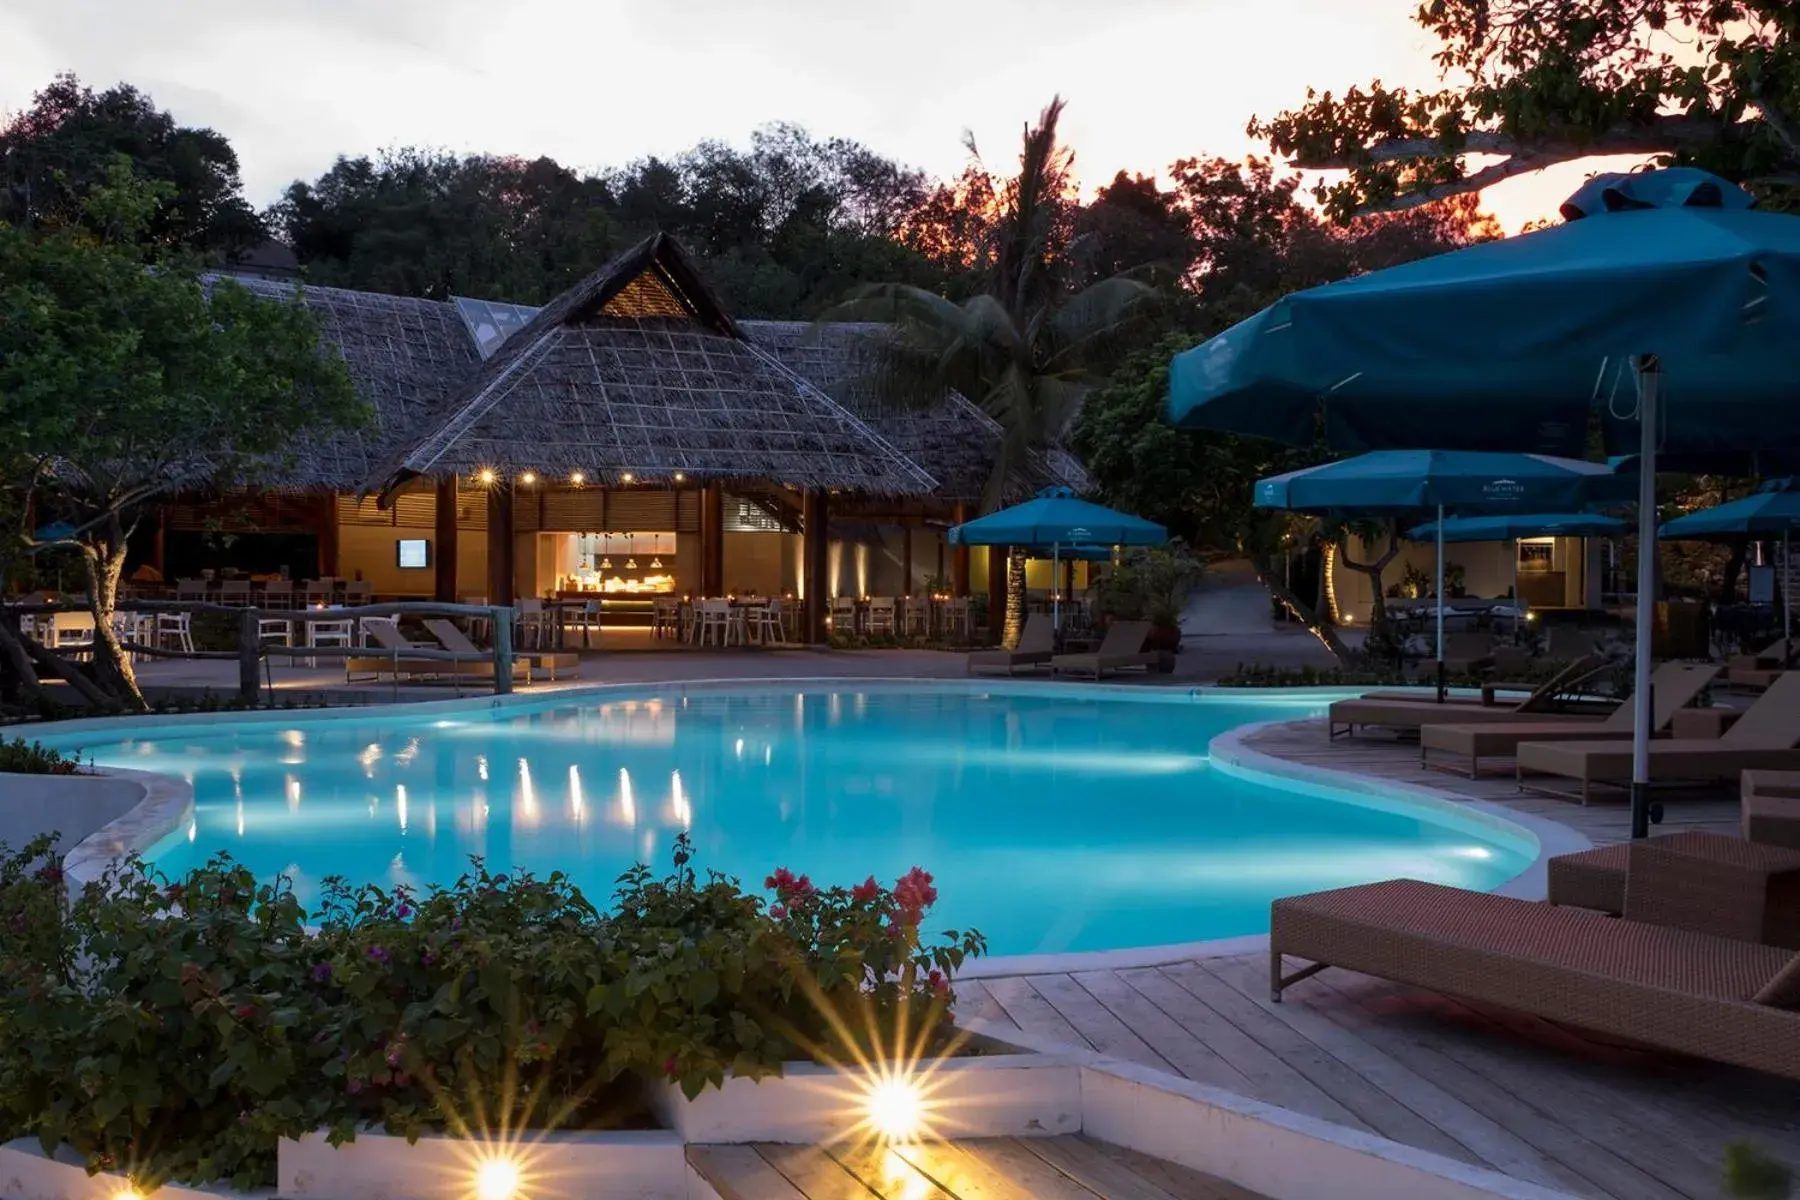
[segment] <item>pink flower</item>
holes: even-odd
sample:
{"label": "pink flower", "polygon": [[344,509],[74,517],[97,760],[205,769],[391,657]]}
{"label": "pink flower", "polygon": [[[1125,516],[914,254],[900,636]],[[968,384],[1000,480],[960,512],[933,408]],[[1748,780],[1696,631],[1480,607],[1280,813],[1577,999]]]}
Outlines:
{"label": "pink flower", "polygon": [[785,905],[778,904],[771,907],[769,911],[770,916],[776,920],[785,920],[788,914],[788,911]]}
{"label": "pink flower", "polygon": [[246,1004],[238,1007],[235,1011],[235,1016],[240,1020],[249,1020],[254,1018],[257,1012],[255,1004]]}
{"label": "pink flower", "polygon": [[927,974],[927,984],[934,992],[941,996],[948,992],[948,981],[941,971],[933,969]]}
{"label": "pink flower", "polygon": [[672,1055],[665,1060],[663,1065],[663,1069],[666,1075],[673,1079],[678,1073],[678,1065],[676,1057]]}
{"label": "pink flower", "polygon": [[871,874],[864,882],[855,886],[852,890],[852,899],[858,902],[867,902],[878,898],[881,892],[881,887]]}
{"label": "pink flower", "polygon": [[901,924],[916,926],[922,919],[924,911],[938,899],[938,891],[932,886],[933,876],[916,866],[897,881],[893,891]]}
{"label": "pink flower", "polygon": [[794,875],[786,867],[780,867],[765,879],[765,888],[774,890],[779,894],[784,893],[793,886],[796,880]]}

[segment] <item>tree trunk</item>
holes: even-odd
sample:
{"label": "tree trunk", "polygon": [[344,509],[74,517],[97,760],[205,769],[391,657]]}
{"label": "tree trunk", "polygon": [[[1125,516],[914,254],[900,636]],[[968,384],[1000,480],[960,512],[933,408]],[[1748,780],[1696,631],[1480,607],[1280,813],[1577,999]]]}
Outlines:
{"label": "tree trunk", "polygon": [[[1385,644],[1391,642],[1385,602],[1383,575],[1386,568],[1398,555],[1400,548],[1397,524],[1390,521],[1387,526],[1388,545],[1384,553],[1372,562],[1362,563],[1352,558],[1349,551],[1349,533],[1345,534],[1338,554],[1346,567],[1370,577],[1372,596],[1368,643],[1370,650],[1378,650]],[[1437,602],[1442,604],[1443,598],[1439,597]]]}
{"label": "tree trunk", "polygon": [[1007,560],[1004,638],[1003,644],[1009,648],[1016,647],[1022,634],[1026,604],[1026,573],[1024,552],[1016,548],[1010,548]]}
{"label": "tree trunk", "polygon": [[0,701],[10,705],[38,707],[43,700],[43,691],[37,679],[35,667],[24,647],[17,616],[9,613],[0,623]]}
{"label": "tree trunk", "polygon": [[1734,602],[1738,582],[1746,562],[1749,538],[1735,540],[1732,544],[1730,556],[1724,569],[1715,601],[1720,604],[1730,604]]}
{"label": "tree trunk", "polygon": [[1273,597],[1287,608],[1333,655],[1342,667],[1349,662],[1351,653],[1330,623],[1322,619],[1316,607],[1305,604],[1282,582],[1267,559],[1252,557],[1251,563],[1259,578]]}
{"label": "tree trunk", "polygon": [[102,532],[85,547],[84,561],[88,577],[89,606],[95,622],[93,653],[95,679],[98,685],[132,711],[145,711],[147,707],[128,656],[121,645],[113,624],[119,586],[126,557],[129,531],[115,513],[106,521]]}
{"label": "tree trunk", "polygon": [[17,643],[36,667],[40,667],[67,683],[90,707],[103,712],[118,711],[119,703],[96,685],[77,665],[32,639],[23,639]]}

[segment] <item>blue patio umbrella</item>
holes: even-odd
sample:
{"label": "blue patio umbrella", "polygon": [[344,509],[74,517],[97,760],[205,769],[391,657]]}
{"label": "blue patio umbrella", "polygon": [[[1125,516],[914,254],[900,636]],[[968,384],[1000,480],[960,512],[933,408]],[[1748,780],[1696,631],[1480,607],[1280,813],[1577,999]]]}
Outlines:
{"label": "blue patio umbrella", "polygon": [[[1616,537],[1630,531],[1630,525],[1624,519],[1597,513],[1524,513],[1486,516],[1448,518],[1440,525],[1430,523],[1417,526],[1407,532],[1408,540],[1423,541],[1440,536],[1445,543],[1512,541],[1532,537]],[[1512,571],[1513,577],[1512,594],[1516,605],[1522,609],[1518,577],[1518,557],[1515,551]]]}
{"label": "blue patio umbrella", "polygon": [[[1080,499],[1067,487],[1052,487],[1040,492],[1036,498],[948,529],[947,540],[952,545],[999,545],[1049,548],[1059,571],[1061,548],[1071,546],[1160,545],[1168,540],[1167,530],[1157,523]],[[1060,597],[1053,599],[1053,621],[1060,623]]]}
{"label": "blue patio umbrella", "polygon": [[1440,701],[1445,695],[1444,644],[1444,529],[1446,514],[1523,514],[1564,507],[1573,508],[1622,499],[1636,489],[1635,479],[1617,474],[1606,465],[1540,455],[1438,450],[1395,450],[1373,452],[1260,480],[1255,487],[1254,505],[1331,516],[1375,516],[1408,517],[1435,510],[1437,603],[1436,608],[1437,679]]}
{"label": "blue patio umbrella", "polygon": [[[1752,197],[1731,183],[1689,167],[1595,178],[1564,205],[1566,224],[1299,292],[1172,362],[1169,417],[1183,427],[1219,429],[1309,444],[1322,422],[1328,443],[1341,449],[1425,446],[1581,453],[1590,417],[1597,414],[1610,452],[1635,447],[1644,460],[1638,507],[1642,541],[1654,542],[1656,454],[1800,453],[1800,360],[1790,344],[1800,320],[1800,217],[1751,211]],[[1647,834],[1653,558],[1640,554],[1632,834]]]}
{"label": "blue patio umbrella", "polygon": [[[1800,476],[1769,481],[1755,494],[1716,506],[1690,513],[1669,522],[1658,532],[1661,539],[1713,541],[1766,534],[1782,536],[1784,564],[1791,551],[1791,534],[1800,527]],[[1788,586],[1782,588],[1783,610],[1783,637],[1791,627],[1792,607]]]}

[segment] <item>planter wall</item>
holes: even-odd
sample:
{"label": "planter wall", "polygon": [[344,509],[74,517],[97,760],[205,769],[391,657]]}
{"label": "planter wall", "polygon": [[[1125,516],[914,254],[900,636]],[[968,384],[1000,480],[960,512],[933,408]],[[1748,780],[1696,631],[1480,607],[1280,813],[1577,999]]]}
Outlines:
{"label": "planter wall", "polygon": [[[80,1164],[72,1159],[46,1157],[34,1139],[17,1139],[0,1145],[0,1195],[9,1200],[115,1200],[129,1188],[129,1182],[122,1176],[104,1173],[90,1176]],[[154,1192],[155,1200],[261,1200],[274,1193],[243,1193],[227,1189],[195,1188],[168,1184]]]}
{"label": "planter wall", "polygon": [[[322,1133],[282,1143],[278,1152],[278,1181],[281,1200],[461,1200],[474,1195],[475,1174],[484,1154],[483,1148],[462,1139],[429,1136],[409,1145],[404,1138],[365,1132],[343,1147],[331,1148]],[[690,1200],[690,1178],[681,1137],[664,1131],[622,1131],[590,1133],[554,1133],[523,1139],[505,1155],[518,1164],[521,1178],[520,1196],[536,1200]]]}
{"label": "planter wall", "polygon": [[59,832],[57,848],[63,852],[130,812],[145,798],[145,787],[138,780],[114,775],[49,775],[0,773],[0,840],[15,849],[42,833]]}
{"label": "planter wall", "polygon": [[[663,1085],[651,1097],[651,1107],[661,1122],[689,1143],[767,1142],[809,1144],[857,1136],[864,1121],[867,1081],[859,1075],[809,1063],[791,1063],[782,1077],[755,1081],[733,1078],[689,1101],[675,1086]],[[933,1067],[921,1084],[925,1119],[937,1136],[962,1138],[1051,1136],[1079,1132],[1082,1126],[1080,1069],[1075,1058],[1050,1055],[1004,1054],[948,1060]]]}

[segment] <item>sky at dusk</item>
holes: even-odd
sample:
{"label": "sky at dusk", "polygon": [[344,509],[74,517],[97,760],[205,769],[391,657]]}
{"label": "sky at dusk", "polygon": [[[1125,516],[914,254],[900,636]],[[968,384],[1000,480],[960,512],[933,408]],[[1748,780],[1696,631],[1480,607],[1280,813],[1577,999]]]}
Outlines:
{"label": "sky at dusk", "polygon": [[[757,126],[788,119],[821,136],[850,136],[897,160],[947,177],[963,167],[962,131],[971,130],[991,167],[1011,168],[1021,127],[1058,90],[1070,101],[1062,126],[1085,186],[1099,186],[1119,170],[1160,171],[1178,157],[1262,152],[1244,132],[1248,119],[1302,103],[1308,86],[1337,89],[1356,83],[1434,85],[1433,41],[1409,21],[1415,0],[916,0],[890,5],[797,0],[0,0],[0,112],[18,112],[57,71],[71,70],[96,89],[124,79],[143,88],[182,122],[216,127],[235,144],[251,201],[267,205],[291,179],[317,177],[337,156],[411,144],[459,151],[551,156],[578,169],[620,165],[643,155],[672,155],[707,137],[742,145]],[[1486,202],[1508,230],[1552,212],[1596,162],[1525,176],[1487,192]]]}

